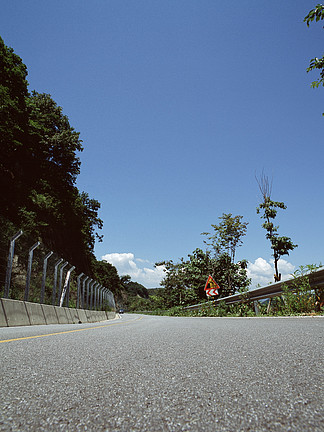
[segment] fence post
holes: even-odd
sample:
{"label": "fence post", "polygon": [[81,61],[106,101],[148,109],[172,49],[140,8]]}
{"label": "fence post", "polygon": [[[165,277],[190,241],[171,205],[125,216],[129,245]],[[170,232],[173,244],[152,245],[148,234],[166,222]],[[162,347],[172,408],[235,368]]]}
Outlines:
{"label": "fence post", "polygon": [[98,284],[98,305],[97,305],[99,310],[101,310],[101,286],[102,285]]}
{"label": "fence post", "polygon": [[33,252],[40,244],[40,242],[38,241],[29,249],[28,262],[27,272],[26,281],[26,285],[25,292],[24,301],[28,301],[29,295],[30,283],[32,266],[33,256]]}
{"label": "fence post", "polygon": [[[67,286],[66,297],[66,306],[69,307],[69,302],[70,286],[71,278],[69,277]],[[69,271],[71,274],[75,268],[75,266],[72,266],[72,267]]]}
{"label": "fence post", "polygon": [[102,310],[103,302],[103,289],[102,285],[99,286],[100,298],[99,296],[100,300],[100,306],[99,304],[100,310]]}
{"label": "fence post", "polygon": [[85,309],[85,294],[86,282],[89,278],[87,275],[86,277],[83,281],[82,286],[82,308]]}
{"label": "fence post", "polygon": [[106,303],[106,289],[107,288],[103,287],[103,302],[102,309],[105,310],[106,308],[105,309]]}
{"label": "fence post", "polygon": [[99,295],[98,290],[99,284],[96,281],[94,288],[94,309],[97,310],[98,306],[98,296],[99,298],[98,293]]}
{"label": "fence post", "polygon": [[92,290],[93,295],[92,308],[94,311],[96,308],[96,292],[97,282],[95,281],[93,285],[93,292]]}
{"label": "fence post", "polygon": [[62,287],[63,271],[64,269],[68,264],[67,260],[61,267],[60,270],[59,285],[58,300],[58,304],[60,307],[60,300],[62,292]]}
{"label": "fence post", "polygon": [[65,295],[66,297],[66,306],[69,307],[69,292],[70,276],[72,272],[75,268],[75,266],[72,266],[67,272],[64,284],[63,289],[61,293],[60,302],[59,306],[62,307],[64,301]]}
{"label": "fence post", "polygon": [[102,285],[102,310],[106,309],[104,308],[105,304],[105,289]]}
{"label": "fence post", "polygon": [[80,289],[81,282],[80,281],[82,277],[85,274],[83,273],[82,273],[78,275],[77,280],[77,299],[76,306],[77,310],[79,307],[80,301],[79,303],[80,294],[81,290]]}
{"label": "fence post", "polygon": [[112,292],[110,290],[109,293],[110,291],[111,301],[113,309],[116,309],[116,306],[114,296]]}
{"label": "fence post", "polygon": [[10,240],[9,252],[8,257],[6,273],[5,281],[4,294],[4,298],[9,298],[10,284],[11,280],[12,268],[13,259],[14,255],[14,250],[15,242],[23,233],[22,229],[20,231],[15,234]]}
{"label": "fence post", "polygon": [[109,289],[105,288],[105,309],[109,307],[109,301],[108,294],[108,290]]}
{"label": "fence post", "polygon": [[54,306],[56,303],[56,298],[57,280],[57,275],[58,267],[63,261],[63,259],[61,258],[55,263],[54,272],[54,279],[52,295],[52,305]]}
{"label": "fence post", "polygon": [[95,282],[96,281],[91,280],[92,282],[90,284],[90,310],[94,309],[93,308],[93,289]]}
{"label": "fence post", "polygon": [[89,278],[86,284],[87,287],[86,292],[86,309],[90,310],[89,304],[90,306],[90,285],[92,281],[92,280],[93,279]]}
{"label": "fence post", "polygon": [[42,285],[41,290],[40,303],[44,303],[45,286],[46,282],[47,264],[47,262],[50,257],[53,253],[52,251],[45,256],[43,266],[43,270]]}

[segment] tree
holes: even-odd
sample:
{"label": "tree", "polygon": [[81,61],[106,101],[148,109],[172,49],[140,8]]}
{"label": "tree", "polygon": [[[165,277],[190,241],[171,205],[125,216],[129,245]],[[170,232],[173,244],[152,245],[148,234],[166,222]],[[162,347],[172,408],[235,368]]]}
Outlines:
{"label": "tree", "polygon": [[163,308],[167,309],[176,306],[188,304],[186,297],[186,292],[187,288],[184,279],[184,261],[185,260],[181,259],[180,263],[174,263],[173,260],[166,261],[162,261],[155,264],[155,266],[164,266],[166,275],[164,279],[161,282],[161,284],[164,288],[163,292],[159,293],[162,298]]}
{"label": "tree", "polygon": [[220,286],[220,298],[235,294],[238,290],[247,290],[250,284],[251,280],[247,276],[247,260],[241,260],[236,263],[232,262],[229,255],[225,253],[212,261],[213,265],[213,272],[214,278]]}
{"label": "tree", "polygon": [[[214,252],[214,272],[215,276],[217,268],[218,278],[222,283],[222,296],[233,294],[241,286],[237,284],[243,284],[245,288],[248,284],[248,280],[245,276],[246,281],[242,280],[243,273],[246,272],[246,262],[244,261],[235,264],[235,257],[236,249],[243,244],[242,237],[246,235],[247,227],[248,223],[242,221],[243,217],[242,215],[233,216],[232,213],[224,214],[219,218],[221,222],[218,225],[214,224],[210,225],[214,228],[214,234],[206,233],[206,232],[201,235],[206,235],[210,243],[204,242],[209,246],[211,246]],[[220,272],[219,263],[221,263],[221,270]],[[238,275],[240,275],[238,281],[237,279]]]}
{"label": "tree", "polygon": [[285,255],[289,255],[289,251],[295,249],[298,245],[293,244],[290,238],[285,236],[279,236],[277,231],[278,231],[279,226],[275,226],[273,222],[277,215],[277,209],[287,209],[286,205],[282,202],[278,202],[271,200],[272,186],[272,182],[269,181],[269,178],[262,173],[260,178],[256,178],[262,197],[262,203],[257,208],[257,214],[263,213],[260,217],[266,221],[261,225],[266,231],[266,238],[270,241],[273,252],[275,270],[274,281],[280,281],[281,277],[278,268],[278,262],[281,256]]}
{"label": "tree", "polygon": [[[320,58],[314,57],[316,58],[311,59],[309,67],[307,69],[307,73],[315,69],[320,69],[320,78],[312,82],[311,86],[314,88],[318,88],[320,85],[324,85],[324,56]],[[318,5],[308,13],[304,19],[304,23],[305,21],[308,28],[311,22],[315,21],[317,22],[324,19],[324,5],[320,4],[316,4]]]}
{"label": "tree", "polygon": [[124,275],[126,276],[121,276],[120,280],[129,297],[139,297],[143,298],[148,299],[149,295],[147,288],[145,287],[141,284],[137,282],[132,281],[130,276],[128,275]]}
{"label": "tree", "polygon": [[96,238],[102,240],[95,230],[102,228],[103,222],[98,216],[100,205],[98,201],[91,199],[87,193],[79,191],[75,185],[76,180],[80,170],[80,161],[76,153],[83,150],[79,135],[70,124],[67,116],[63,114],[62,108],[47,94],[40,94],[34,91],[27,99],[27,104],[29,111],[29,152],[24,162],[25,182],[28,186],[27,200],[20,208],[21,221],[35,236],[37,232],[48,245],[65,256],[81,270],[90,273],[95,242]]}
{"label": "tree", "polygon": [[164,293],[165,303],[165,307],[169,307],[183,305],[189,305],[207,298],[204,289],[208,276],[212,275],[220,287],[219,293],[221,298],[233,294],[240,288],[247,288],[250,282],[246,274],[247,262],[243,260],[237,263],[232,262],[230,256],[226,253],[213,257],[210,251],[204,252],[201,248],[196,248],[193,253],[188,255],[188,260],[181,259],[177,264],[172,261],[157,262],[155,266],[164,265],[166,274],[165,278],[162,280],[161,285],[165,287]]}
{"label": "tree", "polygon": [[227,214],[223,213],[223,215],[218,218],[222,221],[217,225],[211,225],[214,229],[214,234],[212,235],[207,232],[202,233],[202,235],[206,235],[211,243],[204,242],[208,245],[212,247],[216,256],[222,253],[227,253],[231,258],[231,260],[234,264],[235,258],[236,248],[242,245],[242,237],[246,234],[248,222],[241,222],[243,216],[238,215],[233,217],[231,213]]}
{"label": "tree", "polygon": [[[80,161],[77,154],[83,149],[79,135],[70,124],[68,118],[49,94],[28,93],[27,70],[20,57],[15,54],[12,48],[7,47],[0,37],[0,142],[1,146],[0,161],[0,180],[2,188],[0,198],[0,220],[3,227],[11,225],[41,240],[54,250],[59,253],[83,271],[91,274],[94,260],[94,248],[96,237],[100,242],[101,236],[96,232],[102,228],[102,221],[98,215],[100,203],[89,197],[87,193],[79,191],[75,185],[80,169]],[[2,230],[1,234],[4,238],[6,233]]]}
{"label": "tree", "polygon": [[17,201],[24,201],[26,194],[26,188],[23,177],[23,163],[24,159],[28,154],[27,134],[28,124],[28,110],[26,104],[26,99],[28,95],[27,69],[19,56],[15,54],[12,48],[7,47],[0,36],[0,145],[1,149],[0,158],[0,182],[1,186],[0,203],[1,212],[3,216],[16,222],[18,221],[18,211]]}
{"label": "tree", "polygon": [[93,264],[94,276],[95,280],[108,289],[115,295],[118,296],[120,295],[122,288],[121,282],[116,268],[113,265],[106,261],[95,261]]}

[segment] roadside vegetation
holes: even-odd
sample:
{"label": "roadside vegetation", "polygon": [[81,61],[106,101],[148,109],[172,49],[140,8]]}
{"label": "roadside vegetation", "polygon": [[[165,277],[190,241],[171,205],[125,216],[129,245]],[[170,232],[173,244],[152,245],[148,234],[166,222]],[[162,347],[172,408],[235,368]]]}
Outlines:
{"label": "roadside vegetation", "polygon": [[[8,254],[9,238],[22,229],[23,235],[14,247],[19,259],[15,269],[18,273],[26,261],[26,255],[31,245],[37,241],[46,247],[44,251],[52,250],[60,257],[76,266],[76,272],[86,274],[111,290],[118,302],[128,295],[115,267],[107,262],[97,260],[94,254],[95,241],[102,241],[101,230],[104,222],[99,218],[100,203],[86,192],[78,190],[76,183],[81,167],[79,156],[84,147],[79,134],[71,125],[67,116],[49,94],[29,91],[27,77],[27,67],[11,47],[7,47],[0,36],[0,182],[1,186],[0,203],[0,297],[3,289]],[[24,277],[17,277],[14,290],[24,290]],[[37,266],[37,252],[33,266]],[[24,294],[15,293],[15,299]]]}
{"label": "roadside vegetation", "polygon": [[[185,258],[180,258],[178,262],[167,260],[157,262],[155,266],[164,266],[165,276],[161,283],[162,288],[149,291],[126,275],[120,276],[114,266],[107,262],[96,260],[94,253],[95,241],[102,241],[101,230],[104,222],[99,218],[100,203],[86,192],[78,190],[76,182],[81,166],[79,154],[83,149],[83,144],[77,131],[71,126],[68,118],[49,94],[42,94],[28,89],[27,68],[20,57],[0,39],[0,180],[3,189],[0,198],[0,291],[3,287],[9,238],[22,229],[28,241],[21,253],[26,253],[31,243],[30,239],[44,243],[46,247],[76,266],[76,271],[85,273],[113,292],[119,306],[131,311],[149,311],[173,315],[189,315],[183,308],[194,304],[206,302],[206,306],[189,314],[203,316],[253,316],[255,305],[247,300],[237,305],[227,306],[221,302],[216,308],[207,302],[204,286],[210,274],[220,286],[218,299],[241,291],[243,297],[251,285],[247,273],[247,259],[237,260],[237,252],[247,232],[248,222],[243,220],[243,216],[224,212],[212,226],[209,232],[203,232],[205,249],[197,248]],[[281,256],[287,255],[297,247],[288,236],[278,235],[279,226],[274,224],[278,211],[287,209],[285,203],[272,200],[272,181],[263,173],[256,178],[261,194],[261,201],[257,209],[270,244],[274,265],[274,282],[281,281],[279,265]],[[257,305],[261,314],[268,313],[277,315],[322,312],[323,292],[311,292],[307,274],[314,270],[315,266],[301,266],[293,276],[297,280],[294,294],[287,289],[283,296]],[[324,84],[324,58],[311,59],[307,72],[319,70],[320,78],[312,83],[314,89]],[[324,5],[318,5],[303,19],[307,24],[324,19]]]}
{"label": "roadside vegetation", "polygon": [[271,302],[267,299],[262,301],[255,302],[249,301],[246,295],[246,290],[241,290],[242,296],[242,302],[231,305],[226,305],[225,301],[220,301],[216,306],[211,302],[205,301],[202,305],[199,310],[189,311],[183,306],[173,306],[168,309],[163,309],[163,290],[158,290],[157,295],[152,295],[147,299],[138,299],[131,304],[130,311],[148,314],[174,316],[209,317],[243,317],[266,316],[284,316],[317,315],[324,315],[324,289],[312,290],[309,278],[312,273],[322,267],[322,263],[318,265],[310,265],[300,266],[292,275],[292,287],[284,286],[284,294],[280,296],[273,298]]}

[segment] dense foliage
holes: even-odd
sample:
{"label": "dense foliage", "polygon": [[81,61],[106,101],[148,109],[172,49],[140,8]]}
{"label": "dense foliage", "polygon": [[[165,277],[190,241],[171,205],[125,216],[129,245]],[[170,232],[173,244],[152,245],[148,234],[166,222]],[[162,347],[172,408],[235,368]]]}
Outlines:
{"label": "dense foliage", "polygon": [[235,256],[236,250],[242,243],[242,238],[246,233],[248,223],[242,221],[242,216],[234,216],[230,213],[224,214],[219,218],[221,223],[212,225],[214,233],[203,233],[209,239],[205,242],[209,248],[205,251],[198,248],[188,255],[188,259],[181,258],[179,262],[175,263],[171,260],[158,262],[156,266],[164,265],[166,275],[161,284],[164,288],[163,292],[160,292],[152,298],[151,307],[166,309],[176,306],[182,306],[189,305],[206,300],[206,293],[204,289],[208,276],[212,275],[220,287],[219,292],[220,297],[225,297],[234,293],[240,289],[244,290],[249,286],[250,281],[247,277],[247,260],[242,260],[235,263]]}
{"label": "dense foliage", "polygon": [[20,57],[15,54],[12,48],[7,47],[0,37],[0,178],[1,188],[0,201],[1,245],[7,244],[8,238],[19,229],[36,239],[40,240],[75,265],[78,269],[92,276],[96,270],[94,252],[95,239],[100,237],[96,231],[102,227],[102,222],[98,215],[100,203],[77,189],[76,180],[80,170],[80,162],[78,154],[83,149],[79,135],[70,124],[68,118],[50,95],[28,91],[27,70]]}

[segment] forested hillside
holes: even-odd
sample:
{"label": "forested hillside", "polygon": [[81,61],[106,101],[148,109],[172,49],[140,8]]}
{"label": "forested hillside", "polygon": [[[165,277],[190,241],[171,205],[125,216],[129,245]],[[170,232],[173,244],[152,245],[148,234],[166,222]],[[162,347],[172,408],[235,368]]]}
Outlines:
{"label": "forested hillside", "polygon": [[27,78],[27,68],[20,57],[0,39],[0,176],[1,192],[0,197],[1,251],[7,250],[8,240],[14,233],[21,229],[32,239],[40,241],[75,265],[77,270],[97,279],[118,295],[124,290],[115,267],[108,263],[96,260],[94,253],[95,239],[101,240],[100,231],[103,223],[98,214],[100,203],[76,187],[76,180],[80,170],[80,161],[78,155],[83,149],[79,134],[70,124],[68,118],[49,94],[40,94],[35,91],[29,92]]}

